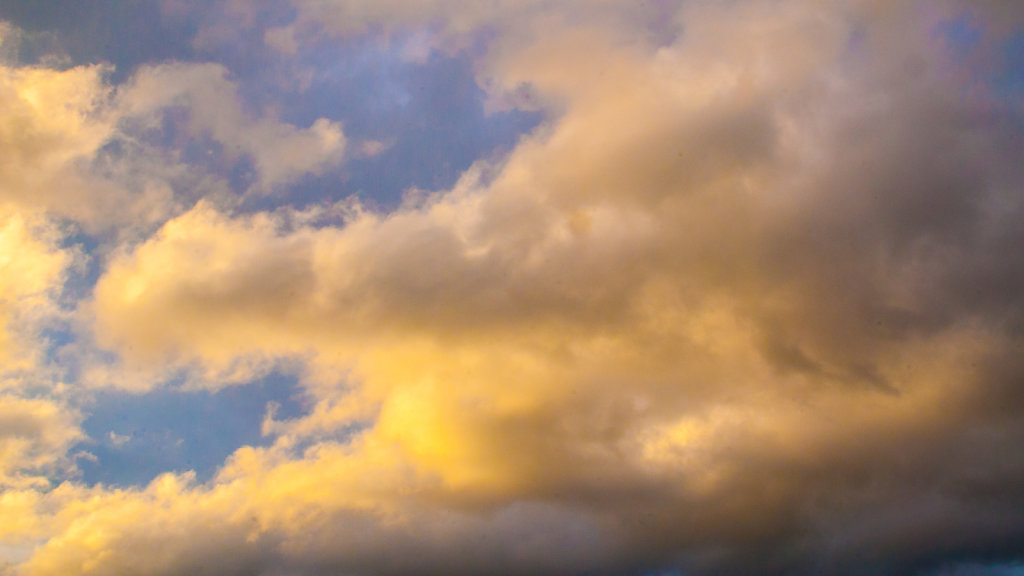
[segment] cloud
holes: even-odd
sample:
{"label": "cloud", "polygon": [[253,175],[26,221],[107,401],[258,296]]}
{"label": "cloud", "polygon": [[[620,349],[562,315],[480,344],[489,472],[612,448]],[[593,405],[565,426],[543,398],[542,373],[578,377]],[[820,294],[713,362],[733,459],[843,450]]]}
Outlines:
{"label": "cloud", "polygon": [[20,42],[21,31],[16,27],[7,22],[0,22],[0,63],[7,64],[16,60],[19,42]]}
{"label": "cloud", "polygon": [[65,210],[88,210],[66,190],[80,183],[74,169],[76,163],[91,158],[113,132],[113,125],[104,112],[104,102],[110,95],[102,80],[103,68],[98,66],[73,68],[64,72],[38,68],[1,66],[0,71],[0,99],[4,104],[0,119],[3,161],[0,165],[0,193],[4,200],[25,205],[49,207],[67,203]]}
{"label": "cloud", "polygon": [[73,251],[60,249],[57,244],[59,234],[53,225],[41,216],[20,213],[0,205],[0,375],[11,371],[31,369],[38,363],[39,333],[48,321],[52,321],[60,313],[56,298],[65,279],[67,270],[74,260]]}
{"label": "cloud", "polygon": [[[855,561],[874,570],[915,571],[956,558],[1011,557],[1018,541],[991,539],[1024,519],[988,502],[1017,500],[1018,463],[996,466],[1020,439],[1012,383],[1020,374],[1020,271],[1012,255],[1021,235],[1005,210],[1018,211],[1010,183],[1019,181],[1003,107],[982,115],[931,53],[928,30],[900,20],[905,37],[893,47],[889,21],[867,22],[877,34],[853,49],[856,26],[840,13],[793,2],[769,9],[755,5],[692,8],[679,16],[695,28],[666,47],[620,43],[597,27],[538,37],[523,49],[495,54],[487,69],[508,85],[528,82],[562,112],[497,164],[480,163],[453,190],[411,201],[392,215],[356,209],[343,227],[290,226],[283,215],[231,216],[202,203],[112,265],[97,285],[95,309],[102,342],[132,359],[186,358],[218,367],[246,354],[309,355],[317,376],[307,384],[318,404],[307,418],[278,424],[281,448],[360,422],[370,422],[348,448],[316,446],[300,460],[270,467],[278,487],[300,477],[315,510],[349,509],[360,490],[319,475],[338,468],[377,479],[380,490],[366,505],[404,511],[406,497],[431,510],[414,524],[429,526],[446,506],[491,511],[537,500],[567,506],[574,523],[595,514],[597,536],[623,545],[606,565],[681,566],[701,573],[851,572]],[[313,530],[272,522],[283,533],[334,534],[330,520]],[[593,570],[592,555],[553,571]],[[875,41],[887,49],[887,62],[874,59]],[[444,546],[469,546],[460,531]],[[372,564],[381,574],[412,569]],[[410,543],[395,562],[418,554]],[[501,532],[495,520],[480,530]],[[777,47],[766,62],[763,45]]]}
{"label": "cloud", "polygon": [[[48,400],[21,398],[3,394],[0,398],[0,486],[7,490],[48,484],[47,478],[56,466],[63,463],[68,448],[81,437],[74,412]],[[17,496],[13,495],[0,506],[19,501]]]}
{"label": "cloud", "polygon": [[[137,570],[174,574],[274,573],[294,569],[311,574],[326,574],[341,570],[356,572],[368,570],[383,574],[422,573],[472,574],[488,567],[496,556],[510,569],[532,567],[544,574],[555,574],[585,553],[595,565],[604,555],[588,522],[549,505],[517,505],[485,519],[450,510],[435,516],[422,516],[410,508],[400,515],[364,506],[342,511],[327,501],[312,502],[300,492],[307,484],[290,475],[271,475],[255,483],[248,480],[222,485],[213,490],[196,489],[190,476],[164,475],[142,490],[101,492],[64,485],[29,505],[56,507],[59,502],[77,502],[76,510],[58,514],[48,521],[73,533],[93,534],[89,542],[75,538],[53,539],[20,569],[26,574],[51,574],[86,571],[107,575]],[[284,482],[273,495],[262,490],[262,482]],[[391,555],[395,547],[417,552],[415,556]],[[477,540],[472,549],[455,544],[468,538]],[[160,552],[149,547],[154,538],[162,541]],[[451,554],[460,554],[464,560],[455,565]],[[511,551],[505,545],[511,539],[518,543]],[[302,530],[311,530],[309,539],[298,535]],[[562,533],[555,539],[544,538],[549,533]],[[351,488],[341,475],[332,477]],[[262,500],[252,500],[259,490]],[[98,552],[105,558],[95,561]]]}
{"label": "cloud", "polygon": [[297,22],[302,28],[320,27],[329,32],[350,35],[364,34],[377,29],[390,33],[398,30],[431,28],[451,40],[461,36],[473,36],[489,29],[513,30],[520,33],[528,26],[540,20],[564,19],[573,25],[582,21],[612,23],[627,27],[638,24],[647,24],[653,17],[673,9],[654,5],[633,6],[627,9],[609,0],[590,2],[571,0],[555,3],[533,0],[520,1],[500,0],[476,4],[469,6],[454,0],[431,0],[413,3],[398,1],[373,2],[364,0],[316,2],[297,0],[293,2],[298,12]]}
{"label": "cloud", "polygon": [[[687,4],[664,19],[673,33],[634,37],[611,16],[575,19],[537,4],[361,3],[298,5],[347,35],[391,24],[417,26],[440,20],[457,34],[494,24],[498,37],[479,61],[481,81],[498,94],[527,85],[548,118],[503,158],[480,161],[449,191],[411,194],[398,210],[379,214],[353,200],[323,210],[244,213],[204,200],[170,219],[144,241],[124,247],[106,262],[88,307],[98,344],[141,373],[197,366],[213,387],[282,357],[301,359],[310,411],[296,418],[264,421],[273,446],[240,448],[208,484],[187,473],[163,475],[145,488],[116,489],[65,484],[47,493],[21,492],[0,502],[39,544],[18,574],[326,574],[631,573],[676,569],[695,574],[919,574],[966,563],[1018,560],[1024,532],[1024,456],[1020,458],[1024,325],[1019,146],[1020,107],[987,87],[964,83],[933,27],[956,11],[790,1],[775,3]],[[174,64],[142,70],[119,102],[138,117],[188,101],[191,129],[253,158],[267,183],[330,165],[345,145],[339,127],[328,122],[305,130],[268,120],[247,120],[222,67]],[[492,18],[528,11],[531,31]]]}
{"label": "cloud", "polygon": [[[77,66],[61,70],[4,63],[0,67],[0,198],[6,212],[48,213],[52,217],[68,219],[90,232],[149,228],[174,212],[174,194],[169,183],[174,179],[174,168],[148,152],[125,142],[118,128],[122,115],[116,105],[113,87],[106,81],[112,68],[104,65]],[[110,145],[117,142],[117,152]]]}
{"label": "cloud", "polygon": [[309,174],[320,174],[341,162],[347,142],[339,124],[321,117],[304,129],[276,120],[271,113],[254,119],[244,112],[235,84],[226,78],[226,70],[218,65],[180,64],[141,67],[124,85],[114,86],[107,81],[113,68],[105,65],[78,66],[64,70],[0,64],[0,136],[0,201],[20,210],[41,211],[72,220],[91,233],[114,229],[125,235],[149,233],[153,227],[181,210],[181,202],[193,202],[201,196],[222,196],[227,184],[217,181],[217,175],[188,166],[181,153],[152,138],[153,133],[162,131],[161,119],[175,109],[186,111],[191,138],[209,137],[222,146],[231,164],[244,158],[251,161],[255,172],[252,188],[266,193]]}
{"label": "cloud", "polygon": [[340,162],[344,153],[346,141],[340,125],[325,118],[317,119],[309,128],[303,129],[279,121],[270,116],[253,120],[246,115],[239,99],[236,85],[228,79],[226,69],[216,64],[173,63],[142,68],[135,76],[130,86],[120,91],[119,96],[126,115],[143,117],[157,115],[175,106],[185,106],[189,114],[189,130],[196,136],[207,134],[223,146],[228,157],[236,159],[244,154],[250,157],[258,175],[258,187],[269,190],[308,174],[319,174]]}
{"label": "cloud", "polygon": [[119,448],[127,443],[131,440],[130,436],[117,434],[113,431],[110,431],[108,435],[109,441],[115,448]]}

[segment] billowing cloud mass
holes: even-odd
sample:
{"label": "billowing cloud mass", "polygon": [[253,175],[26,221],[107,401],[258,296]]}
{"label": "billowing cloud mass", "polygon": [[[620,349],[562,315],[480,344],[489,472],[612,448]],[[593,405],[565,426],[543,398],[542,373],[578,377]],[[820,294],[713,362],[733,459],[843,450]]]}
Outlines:
{"label": "billowing cloud mass", "polygon": [[[286,14],[262,3],[226,2],[204,14],[184,1],[161,6],[166,22],[199,22],[191,60],[140,63],[116,83],[106,62],[60,69],[24,64],[2,68],[0,125],[0,329],[0,529],[0,575],[643,574],[1004,574],[1024,562],[1024,216],[1022,9],[1000,2],[590,2],[395,2],[294,0]],[[106,463],[96,446],[136,443],[115,418],[87,439],[82,425],[101,398],[175,390],[183,398],[249,386],[284,373],[297,380],[296,391],[257,414],[262,442],[243,441],[209,474],[183,464],[143,484],[88,482],[81,469]],[[541,118],[508,149],[482,150],[456,180],[427,191],[413,183],[395,206],[349,184],[353,174],[402,168],[396,150],[405,133],[381,134],[350,111],[384,114],[419,105],[415,71],[454,61],[470,66],[480,120],[528,112]],[[324,53],[395,66],[321,102],[316,87],[341,75]],[[251,92],[292,65],[310,86]],[[347,156],[350,123],[363,142],[390,142],[373,155]],[[210,37],[251,42],[249,56],[211,51]],[[446,95],[431,94],[416,126],[432,126],[429,110],[446,106]]]}

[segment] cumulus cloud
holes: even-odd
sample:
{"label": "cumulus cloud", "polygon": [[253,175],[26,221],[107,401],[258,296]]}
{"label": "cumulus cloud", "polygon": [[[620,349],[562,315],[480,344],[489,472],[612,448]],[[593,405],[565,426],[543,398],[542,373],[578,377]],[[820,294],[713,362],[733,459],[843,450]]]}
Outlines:
{"label": "cumulus cloud", "polygon": [[[410,196],[398,210],[380,214],[354,201],[336,206],[340,225],[291,209],[245,214],[203,200],[108,261],[88,307],[99,344],[135,368],[198,365],[209,374],[226,374],[281,357],[303,358],[307,414],[263,422],[271,447],[239,449],[208,484],[188,474],[162,476],[145,488],[115,490],[66,484],[50,492],[0,501],[40,544],[18,574],[410,574],[622,574],[671,569],[696,574],[917,574],[963,563],[1019,560],[1024,531],[1023,422],[1024,273],[1016,247],[1023,245],[1018,101],[991,86],[971,84],[936,26],[963,15],[956,4],[890,8],[872,3],[791,2],[688,3],[663,18],[671,34],[631,35],[636,20],[568,18],[570,3],[490,3],[462,10],[462,3],[299,3],[299,11],[351,35],[382,25],[423,26],[438,20],[459,33],[490,26],[497,37],[478,63],[482,82],[498,93],[529,85],[548,118],[502,159],[477,162],[451,190]],[[143,70],[121,102],[137,115],[189,100],[192,128],[253,157],[267,182],[282,182],[340,155],[345,140],[333,122],[305,130],[268,121],[245,122],[232,84],[218,66],[172,65]],[[975,8],[982,23],[997,17],[995,4]],[[529,26],[493,18],[528,12]],[[977,58],[993,60],[994,48],[982,46]],[[320,151],[280,155],[277,148]]]}
{"label": "cumulus cloud", "polygon": [[112,143],[125,144],[118,126],[123,117],[116,104],[113,88],[107,80],[112,68],[104,64],[85,65],[61,70],[4,63],[0,65],[0,199],[6,211],[42,213],[69,220],[89,231],[148,228],[168,217],[175,212],[174,191],[169,183],[174,175],[174,166],[143,150],[126,144],[117,154],[108,148]]}
{"label": "cumulus cloud", "polygon": [[89,160],[112,134],[114,127],[104,112],[104,104],[110,93],[102,81],[103,67],[95,66],[59,71],[40,68],[0,66],[0,99],[3,103],[0,121],[2,160],[0,164],[0,192],[3,200],[33,207],[57,207],[66,212],[84,214],[90,210],[89,199],[76,198],[76,192],[81,192],[83,179],[75,168],[78,163]]}
{"label": "cumulus cloud", "polygon": [[[72,220],[90,232],[109,229],[139,230],[143,233],[181,210],[181,203],[219,192],[215,176],[197,174],[174,153],[147,141],[147,132],[163,130],[162,121],[173,110],[185,111],[192,138],[208,136],[224,148],[225,155],[232,163],[246,157],[254,167],[253,189],[265,193],[309,174],[320,174],[342,161],[346,140],[339,124],[321,117],[305,130],[277,120],[270,114],[255,118],[245,113],[234,83],[227,79],[224,67],[211,64],[166,64],[141,68],[121,87],[109,83],[110,65],[99,64],[59,70],[0,61],[0,154],[0,201],[19,209],[41,211]],[[5,39],[18,30],[8,24],[4,41],[16,46],[17,37]]]}
{"label": "cumulus cloud", "polygon": [[37,362],[39,353],[38,344],[39,333],[46,323],[59,315],[56,298],[65,279],[67,269],[73,260],[74,254],[57,246],[59,235],[52,224],[39,215],[25,214],[0,206],[0,376],[7,372],[32,368]]}
{"label": "cumulus cloud", "polygon": [[184,106],[188,113],[190,130],[196,135],[207,134],[223,146],[229,157],[250,156],[258,175],[258,185],[268,189],[290,182],[306,174],[318,174],[340,162],[343,156],[346,141],[339,124],[324,118],[317,119],[309,128],[302,129],[269,117],[252,120],[244,113],[235,84],[227,78],[227,72],[221,65],[178,63],[144,68],[137,73],[130,87],[125,88],[119,95],[126,114],[133,116],[151,116],[176,106]]}
{"label": "cumulus cloud", "polygon": [[[11,395],[2,395],[0,399],[0,487],[5,490],[48,484],[47,477],[53,474],[53,468],[61,463],[67,450],[81,435],[73,412],[49,400],[19,398]],[[24,514],[4,514],[17,524],[20,519],[32,517]],[[12,495],[9,501],[0,502],[0,510],[9,502],[17,502],[19,497]],[[7,528],[16,533],[20,530],[15,527]]]}
{"label": "cumulus cloud", "polygon": [[8,104],[0,114],[0,148],[4,149],[0,170],[0,509],[5,519],[0,538],[6,542],[37,522],[23,514],[30,490],[49,487],[49,479],[73,469],[66,452],[81,437],[76,410],[46,395],[54,384],[52,374],[47,373],[47,332],[63,325],[69,313],[59,300],[71,271],[81,263],[81,253],[61,245],[63,233],[58,223],[44,213],[43,208],[55,199],[46,190],[70,164],[94,149],[104,130],[85,116],[95,94],[90,92],[92,70],[81,69],[62,74],[41,70],[16,70],[0,67],[0,98]]}

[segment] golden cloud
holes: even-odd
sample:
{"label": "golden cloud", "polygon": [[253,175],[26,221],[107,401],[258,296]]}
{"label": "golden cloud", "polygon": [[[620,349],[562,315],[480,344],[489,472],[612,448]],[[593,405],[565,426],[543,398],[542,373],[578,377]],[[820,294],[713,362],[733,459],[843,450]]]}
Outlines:
{"label": "golden cloud", "polygon": [[[117,354],[130,373],[199,365],[211,387],[252,376],[267,358],[298,357],[308,364],[302,384],[314,405],[304,417],[263,422],[274,446],[238,450],[208,484],[186,475],[165,475],[144,489],[85,489],[69,483],[43,496],[14,495],[0,504],[17,516],[17,530],[44,540],[18,574],[231,573],[585,573],[683,567],[698,573],[813,572],[898,541],[904,562],[914,563],[920,526],[906,519],[925,513],[959,551],[987,551],[985,538],[1024,521],[985,503],[988,493],[1019,503],[1019,427],[1023,277],[1013,249],[1022,241],[1012,183],[1023,178],[997,113],[980,119],[934,55],[928,29],[903,13],[871,21],[872,12],[795,2],[689,6],[672,15],[670,40],[633,39],[605,18],[592,23],[530,17],[531,32],[509,27],[479,67],[497,93],[529,84],[549,113],[548,120],[499,161],[477,163],[451,190],[411,195],[399,209],[383,215],[352,202],[342,207],[344,225],[319,225],[314,215],[288,209],[244,215],[202,200],[107,262],[89,307],[99,345]],[[314,5],[337,14],[350,34],[364,22],[428,22],[458,3],[356,3]],[[199,102],[190,105],[224,144],[262,134]],[[162,109],[174,67],[143,72],[130,97]],[[234,90],[218,68],[191,69],[213,90]],[[484,21],[471,10],[451,26],[475,29]],[[157,381],[126,382],[143,390]]]}
{"label": "golden cloud", "polygon": [[58,235],[53,225],[40,216],[23,213],[0,206],[0,374],[10,371],[29,369],[34,366],[37,353],[35,340],[42,324],[59,313],[54,300],[64,281],[67,268],[74,258],[70,252],[56,247]]}

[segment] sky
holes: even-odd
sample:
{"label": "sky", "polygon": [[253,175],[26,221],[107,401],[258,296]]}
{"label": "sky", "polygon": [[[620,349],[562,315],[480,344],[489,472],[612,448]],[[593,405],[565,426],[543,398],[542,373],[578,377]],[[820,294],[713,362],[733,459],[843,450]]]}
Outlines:
{"label": "sky", "polygon": [[1010,0],[645,0],[138,0],[123,2],[0,0],[0,576],[802,575],[848,576],[1021,576],[1024,572],[1024,3]]}

